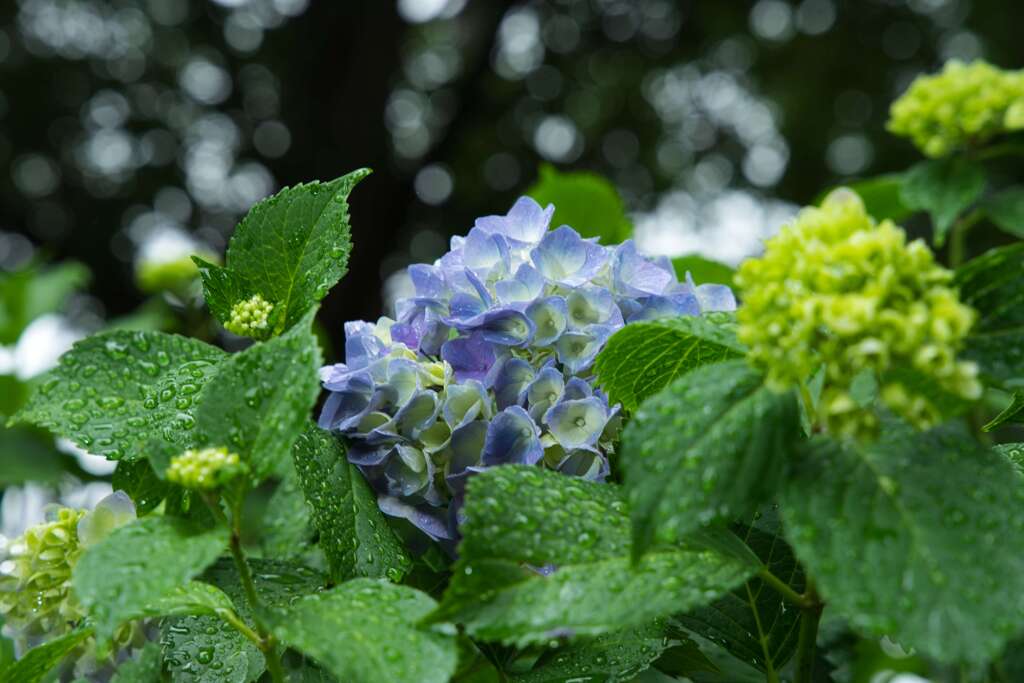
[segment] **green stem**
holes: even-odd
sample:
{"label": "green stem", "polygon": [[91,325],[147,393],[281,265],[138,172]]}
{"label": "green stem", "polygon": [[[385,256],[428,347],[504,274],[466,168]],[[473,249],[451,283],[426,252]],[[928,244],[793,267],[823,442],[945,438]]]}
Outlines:
{"label": "green stem", "polygon": [[800,595],[787,584],[769,571],[767,567],[763,567],[758,574],[759,578],[766,583],[783,596],[786,600],[803,609],[810,608],[812,605],[805,595]]}
{"label": "green stem", "polygon": [[260,635],[253,630],[232,610],[218,610],[217,613],[221,618],[237,630],[257,647],[263,650],[263,640]]}
{"label": "green stem", "polygon": [[231,531],[229,547],[247,600],[250,606],[256,627],[255,632],[247,626],[236,616],[234,621],[225,617],[227,621],[253,642],[263,654],[273,683],[284,683],[285,679],[283,669],[276,648],[277,644],[275,639],[260,619],[261,602],[256,591],[251,571],[241,546],[240,525],[240,515],[241,495],[234,496],[235,501],[232,505],[232,518],[229,523],[227,518],[220,506],[216,495],[203,493],[202,497],[218,521],[229,527]]}
{"label": "green stem", "polygon": [[982,211],[976,209],[957,220],[952,227],[950,232],[949,261],[950,267],[955,269],[959,266],[966,260],[967,252],[967,235],[971,228],[982,219],[984,215]]}
{"label": "green stem", "polygon": [[796,667],[794,683],[811,683],[813,676],[813,669],[818,629],[821,615],[824,606],[817,594],[812,582],[808,579],[807,588],[802,597],[808,605],[802,608],[796,658]]}

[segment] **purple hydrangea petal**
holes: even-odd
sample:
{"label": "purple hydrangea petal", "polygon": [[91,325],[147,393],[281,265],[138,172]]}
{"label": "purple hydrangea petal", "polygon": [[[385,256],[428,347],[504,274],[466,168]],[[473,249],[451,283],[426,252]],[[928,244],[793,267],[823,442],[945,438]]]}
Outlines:
{"label": "purple hydrangea petal", "polygon": [[547,410],[561,399],[565,385],[564,378],[561,372],[552,367],[546,367],[541,370],[526,389],[526,396],[530,414],[535,420],[539,420]]}
{"label": "purple hydrangea petal", "polygon": [[495,415],[488,427],[482,457],[483,465],[518,464],[535,465],[543,456],[543,448],[540,441],[540,429],[526,411],[518,406],[511,406]]}
{"label": "purple hydrangea petal", "polygon": [[607,458],[602,454],[587,450],[576,450],[571,452],[558,464],[557,469],[564,474],[580,477],[592,481],[604,481],[610,473],[610,468]]}
{"label": "purple hydrangea petal", "polygon": [[478,275],[488,276],[493,273],[507,273],[510,265],[510,259],[508,243],[503,236],[486,232],[476,228],[472,228],[467,236],[463,245],[462,261],[464,266]]}
{"label": "purple hydrangea petal", "polygon": [[730,312],[736,310],[737,306],[736,300],[733,291],[728,286],[717,284],[704,284],[696,287],[696,295],[702,311],[725,311]]}
{"label": "purple hydrangea petal", "polygon": [[489,216],[478,218],[475,224],[475,228],[487,233],[502,235],[515,245],[532,245],[539,241],[547,230],[554,211],[553,204],[542,209],[536,201],[529,197],[520,197],[505,216]]}
{"label": "purple hydrangea petal", "polygon": [[490,401],[485,386],[478,381],[470,380],[460,384],[450,385],[447,389],[442,411],[443,418],[453,432],[467,423],[481,417],[490,418]]}
{"label": "purple hydrangea petal", "polygon": [[632,322],[687,315],[699,315],[701,311],[700,304],[695,293],[687,290],[665,296],[650,296],[636,299],[628,309],[626,317],[626,322]]}
{"label": "purple hydrangea petal", "polygon": [[394,418],[395,430],[399,435],[409,439],[415,439],[420,432],[434,423],[440,408],[436,392],[428,390],[418,392],[408,400],[396,414]]}
{"label": "purple hydrangea petal", "polygon": [[459,475],[468,468],[480,465],[488,428],[488,422],[481,420],[476,420],[465,424],[453,431],[450,443],[451,454],[447,467],[447,476]]}
{"label": "purple hydrangea petal", "polygon": [[348,461],[359,466],[377,466],[384,462],[391,450],[391,447],[372,447],[356,442],[350,442],[348,446],[347,455]]}
{"label": "purple hydrangea petal", "polygon": [[384,465],[384,474],[387,480],[388,492],[392,495],[408,497],[426,491],[433,479],[434,466],[430,458],[417,448],[403,444],[399,444],[389,453]]}
{"label": "purple hydrangea petal", "polygon": [[567,452],[574,449],[594,447],[602,433],[608,420],[608,408],[600,398],[592,397],[582,399],[561,401],[547,411],[543,419],[552,434]]}
{"label": "purple hydrangea petal", "polygon": [[638,253],[635,244],[632,240],[627,240],[616,247],[611,259],[612,284],[617,293],[632,297],[660,295],[666,292],[678,281],[670,264],[667,270],[663,265],[644,257]]}
{"label": "purple hydrangea petal", "polygon": [[527,303],[537,298],[544,290],[545,280],[530,264],[521,264],[513,278],[499,281],[495,283],[495,289],[499,300],[505,305]]}
{"label": "purple hydrangea petal", "polygon": [[534,324],[524,313],[512,308],[498,308],[467,319],[452,318],[446,321],[458,330],[469,332],[476,332],[487,342],[504,346],[523,346],[529,343],[534,333]]}
{"label": "purple hydrangea petal", "polygon": [[417,297],[422,298],[439,300],[446,297],[450,294],[442,273],[439,267],[425,264],[415,264],[408,267],[408,273],[412,282]]}
{"label": "purple hydrangea petal", "polygon": [[562,400],[577,400],[590,397],[594,394],[593,389],[587,381],[578,377],[574,377],[567,380],[562,396]]}
{"label": "purple hydrangea petal", "polygon": [[526,360],[518,358],[510,358],[503,362],[494,382],[494,389],[497,407],[500,411],[509,406],[518,404],[522,393],[534,377],[534,369]]}
{"label": "purple hydrangea petal", "polygon": [[566,332],[559,339],[555,346],[558,359],[570,373],[577,373],[589,367],[596,357],[610,334],[610,329],[598,326],[592,326],[586,330]]}
{"label": "purple hydrangea petal", "polygon": [[422,505],[416,506],[410,505],[392,496],[382,495],[378,497],[378,507],[386,515],[397,518],[405,519],[436,541],[454,539],[455,535],[447,520],[447,516],[437,509]]}
{"label": "purple hydrangea petal", "polygon": [[496,355],[493,345],[489,343],[477,332],[470,336],[451,339],[444,343],[441,348],[441,357],[451,365],[459,382],[472,379],[480,381],[485,381],[496,361]]}
{"label": "purple hydrangea petal", "polygon": [[568,308],[564,298],[557,296],[553,296],[535,301],[526,310],[526,315],[531,321],[535,328],[534,344],[538,346],[547,346],[556,342],[568,326]]}
{"label": "purple hydrangea petal", "polygon": [[594,287],[581,287],[572,290],[566,297],[569,326],[575,329],[581,329],[591,325],[598,324],[620,327],[623,323],[621,313],[611,293],[606,289]]}
{"label": "purple hydrangea petal", "polygon": [[607,251],[598,244],[583,239],[578,233],[568,226],[562,226],[545,234],[536,248],[531,251],[531,260],[541,275],[549,281],[572,287],[582,285],[594,277],[607,261]]}

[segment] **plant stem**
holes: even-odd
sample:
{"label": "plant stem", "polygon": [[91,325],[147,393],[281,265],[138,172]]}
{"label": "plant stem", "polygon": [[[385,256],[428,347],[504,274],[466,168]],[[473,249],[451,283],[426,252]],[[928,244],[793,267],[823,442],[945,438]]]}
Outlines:
{"label": "plant stem", "polygon": [[813,674],[817,634],[821,615],[824,606],[819,599],[812,581],[808,579],[806,591],[801,597],[806,601],[806,606],[802,608],[796,658],[796,667],[794,683],[811,683]]}
{"label": "plant stem", "polygon": [[247,626],[235,614],[235,622],[224,616],[226,621],[237,629],[257,646],[263,654],[267,668],[274,683],[284,683],[285,679],[283,669],[276,648],[277,642],[260,618],[261,602],[256,591],[251,571],[246,559],[241,545],[240,522],[241,494],[235,496],[231,506],[232,513],[230,523],[221,508],[216,496],[204,493],[202,497],[218,521],[228,526],[231,532],[229,547],[248,603],[251,609],[256,627],[255,632]]}
{"label": "plant stem", "polygon": [[966,260],[967,252],[967,235],[970,229],[983,218],[983,214],[980,210],[976,209],[958,219],[951,228],[949,239],[950,243],[949,248],[949,263],[950,267],[955,269]]}
{"label": "plant stem", "polygon": [[813,606],[804,595],[800,595],[787,584],[769,571],[767,567],[763,567],[758,574],[759,578],[766,583],[783,596],[786,600],[803,609]]}

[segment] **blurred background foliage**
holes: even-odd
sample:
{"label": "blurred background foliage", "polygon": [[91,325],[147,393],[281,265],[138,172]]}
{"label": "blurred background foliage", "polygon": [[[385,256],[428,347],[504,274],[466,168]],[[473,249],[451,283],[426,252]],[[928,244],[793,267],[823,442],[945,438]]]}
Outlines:
{"label": "blurred background foliage", "polygon": [[[236,344],[210,323],[190,274],[189,253],[220,254],[237,221],[254,202],[288,184],[336,177],[364,165],[376,170],[352,195],[354,251],[349,274],[325,301],[320,318],[328,359],[337,356],[345,319],[376,319],[406,286],[400,270],[410,263],[434,260],[481,215],[504,212],[525,191],[539,198],[587,196],[581,204],[564,200],[555,221],[602,222],[621,239],[631,229],[642,251],[678,257],[679,272],[727,282],[730,266],[759,251],[761,240],[830,186],[905,168],[920,158],[910,144],[885,132],[889,104],[918,73],[936,70],[946,59],[980,57],[1006,69],[1024,66],[1018,38],[1024,7],[1013,0],[526,0],[8,0],[0,4],[0,417],[17,409],[31,382],[80,336],[112,326],[179,331]],[[0,428],[0,545],[39,519],[48,500],[88,508],[109,491],[110,464],[33,430]],[[858,656],[828,666],[850,672],[849,680],[893,680],[871,672],[921,669],[894,644],[870,642],[846,649]],[[999,237],[972,232],[975,253]],[[910,219],[911,233],[926,234],[928,223]],[[872,201],[892,201],[883,182]],[[567,192],[563,172],[591,173],[573,177]],[[602,177],[611,181],[619,196],[604,190]]]}

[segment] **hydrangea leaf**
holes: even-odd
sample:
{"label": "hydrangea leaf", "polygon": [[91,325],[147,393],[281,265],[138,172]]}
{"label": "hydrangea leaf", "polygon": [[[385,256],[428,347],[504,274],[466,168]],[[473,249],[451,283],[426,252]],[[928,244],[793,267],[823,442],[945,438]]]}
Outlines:
{"label": "hydrangea leaf", "polygon": [[197,340],[163,333],[116,331],[96,335],[79,342],[61,357],[59,365],[44,375],[27,403],[12,421],[36,424],[69,439],[85,450],[112,460],[146,458],[151,442],[164,442],[173,446],[183,443],[194,423],[194,397],[208,383],[226,354],[221,350]]}
{"label": "hydrangea leaf", "polygon": [[[265,670],[265,660],[261,652],[236,629],[218,617],[204,615],[165,619],[162,624],[161,644],[172,680],[184,683],[248,683],[259,678]],[[274,607],[285,606],[297,596],[312,593],[325,585],[326,577],[315,571],[291,562],[250,558],[249,564],[257,594],[264,604]],[[247,601],[234,563],[229,558],[221,558],[205,571],[201,578],[220,589],[233,601],[237,615],[250,626],[254,626],[252,610]]]}
{"label": "hydrangea leaf", "polygon": [[135,658],[126,661],[117,666],[117,670],[111,678],[109,683],[159,683],[163,680],[162,673],[163,661],[159,645],[153,642],[147,642]]}
{"label": "hydrangea leaf", "polygon": [[1024,279],[1020,276],[1024,265],[1024,242],[988,251],[957,269],[955,280],[963,300],[979,312],[979,318],[967,340],[965,356],[978,363],[983,374],[1000,382],[1024,375]]}
{"label": "hydrangea leaf", "polygon": [[665,623],[658,621],[650,624],[611,633],[545,653],[530,672],[511,677],[512,683],[563,683],[567,681],[629,681],[648,668],[667,649],[684,644],[694,645],[681,633],[674,634],[671,638]]}
{"label": "hydrangea leaf", "polygon": [[993,449],[1002,457],[1006,458],[1023,477],[1024,475],[1024,443],[1008,443],[994,446]]}
{"label": "hydrangea leaf", "polygon": [[690,316],[629,324],[615,333],[598,356],[595,367],[599,385],[607,392],[612,402],[621,402],[626,410],[635,411],[641,402],[657,393],[670,382],[698,367],[742,356],[744,347],[736,340],[734,332],[734,316],[726,313],[709,313],[702,316]]}
{"label": "hydrangea leaf", "polygon": [[[898,223],[912,214],[914,210],[906,204],[903,198],[902,188],[905,181],[905,173],[889,173],[843,185],[857,194],[864,203],[867,213],[879,222],[887,219]],[[820,195],[815,203],[820,205],[823,200],[836,188],[831,188]]]}
{"label": "hydrangea leaf", "polygon": [[989,422],[982,427],[983,431],[991,431],[1008,422],[1015,423],[1019,423],[1024,422],[1024,392],[1019,391],[1015,391],[1012,396],[1011,403]]}
{"label": "hydrangea leaf", "polygon": [[558,636],[597,635],[649,622],[657,618],[705,604],[742,583],[754,570],[749,564],[713,551],[676,547],[660,549],[634,564],[630,557],[630,524],[627,506],[617,486],[587,481],[532,467],[509,465],[484,471],[470,479],[461,532],[463,536],[451,583],[432,621],[457,621],[474,637],[519,646],[545,642]]}
{"label": "hydrangea leaf", "polygon": [[985,200],[983,208],[988,217],[1003,231],[1019,238],[1024,238],[1024,188],[1014,187],[1003,191]]}
{"label": "hydrangea leaf", "polygon": [[92,635],[94,629],[90,626],[82,626],[77,629],[29,650],[12,666],[0,672],[0,683],[38,683],[71,652]]}
{"label": "hydrangea leaf", "polygon": [[547,164],[540,166],[538,181],[526,193],[542,206],[554,203],[555,211],[550,224],[552,229],[568,224],[584,237],[599,237],[604,245],[622,242],[630,237],[633,231],[632,223],[626,215],[624,203],[613,185],[605,178],[589,172],[576,172],[564,173]]}
{"label": "hydrangea leaf", "polygon": [[255,478],[261,479],[277,471],[288,456],[292,445],[301,433],[319,393],[318,369],[322,360],[316,340],[310,329],[312,311],[302,324],[295,326],[283,335],[266,342],[255,344],[225,361],[216,380],[205,387],[198,397],[195,412],[197,446],[224,446],[241,457]]}
{"label": "hydrangea leaf", "polygon": [[907,172],[901,195],[903,201],[910,209],[927,211],[931,215],[934,227],[934,244],[942,246],[950,229],[959,215],[979,198],[985,186],[985,176],[983,170],[972,162],[960,156],[953,156],[945,158],[920,162]]}
{"label": "hydrangea leaf", "polygon": [[302,491],[295,468],[291,461],[285,461],[283,476],[268,501],[264,511],[260,542],[264,556],[279,559],[298,559],[310,550],[315,531],[312,525],[311,510]]}
{"label": "hydrangea leaf", "polygon": [[112,476],[112,486],[114,490],[125,491],[133,501],[137,514],[142,517],[157,507],[173,488],[158,477],[148,458],[136,460],[120,460]]}
{"label": "hydrangea leaf", "polygon": [[871,444],[844,444],[825,438],[815,438],[806,449],[783,494],[782,510],[789,541],[832,611],[863,633],[888,637],[943,662],[982,662],[1000,652],[1007,639],[1019,633],[1024,623],[1024,519],[1012,512],[1024,505],[1024,489],[1009,462],[973,440],[957,426],[944,426],[922,433],[892,421],[884,426],[880,440]]}
{"label": "hydrangea leaf", "polygon": [[333,579],[338,583],[353,577],[387,578],[399,581],[411,568],[411,559],[378,508],[376,497],[358,470],[348,462],[344,445],[338,438],[326,431],[310,426],[296,443],[293,452],[298,479],[313,512],[313,522],[320,534],[320,544],[327,557]]}
{"label": "hydrangea leaf", "polygon": [[697,254],[691,254],[671,259],[676,274],[680,281],[684,281],[688,272],[696,284],[722,284],[732,287],[735,269],[727,265],[704,257]]}
{"label": "hydrangea leaf", "polygon": [[118,528],[101,541],[86,550],[74,569],[72,579],[73,590],[95,623],[98,638],[102,641],[108,640],[123,622],[148,614],[150,604],[171,596],[212,562],[227,547],[228,531],[223,527],[204,528],[178,518],[150,516]]}
{"label": "hydrangea leaf", "polygon": [[[785,602],[779,593],[756,577],[709,605],[675,617],[676,621],[686,628],[719,644],[732,655],[766,673],[780,671],[795,651],[798,637],[799,610]],[[803,592],[805,586],[803,572],[790,547],[782,537],[782,529],[776,509],[769,507],[766,512],[757,514],[751,524],[737,525],[736,530],[769,571],[788,585],[798,594]]]}
{"label": "hydrangea leaf", "polygon": [[800,432],[798,405],[792,393],[778,394],[765,387],[762,376],[741,360],[733,360],[694,370],[642,404],[623,435],[621,463],[624,469],[625,488],[633,511],[634,553],[640,556],[660,537],[679,538],[716,519],[741,516],[774,495],[786,472],[787,460]]}
{"label": "hydrangea leaf", "polygon": [[355,185],[371,172],[367,169],[361,169],[327,183],[313,182],[285,189],[253,206],[234,232],[227,250],[224,268],[194,257],[202,277],[206,299],[212,313],[224,324],[229,323],[233,306],[257,294],[273,305],[272,317],[277,334],[297,324],[345,274],[351,248],[347,197]]}
{"label": "hydrangea leaf", "polygon": [[455,637],[418,626],[418,622],[435,608],[436,602],[426,594],[406,586],[398,586],[382,580],[357,578],[324,592],[303,597],[284,609],[272,611],[266,617],[272,632],[284,643],[313,658],[338,679],[353,683],[376,683],[380,681],[399,683],[446,683],[455,671],[457,660]]}

